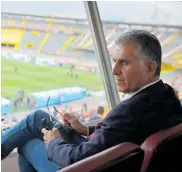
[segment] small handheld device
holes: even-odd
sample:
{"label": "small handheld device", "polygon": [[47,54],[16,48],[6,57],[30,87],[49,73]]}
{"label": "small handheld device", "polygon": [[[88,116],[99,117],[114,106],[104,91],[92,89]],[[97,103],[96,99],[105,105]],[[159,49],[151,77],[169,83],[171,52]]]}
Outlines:
{"label": "small handheld device", "polygon": [[48,130],[52,130],[52,126],[51,126],[50,122],[47,121],[46,118],[43,118],[42,121],[43,128],[46,128]]}

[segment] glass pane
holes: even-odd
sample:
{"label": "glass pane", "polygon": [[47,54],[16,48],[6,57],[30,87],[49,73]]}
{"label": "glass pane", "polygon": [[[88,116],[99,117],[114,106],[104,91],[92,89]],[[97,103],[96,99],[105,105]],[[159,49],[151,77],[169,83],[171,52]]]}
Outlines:
{"label": "glass pane", "polygon": [[[2,50],[1,55],[2,69],[2,99],[1,97],[2,106],[1,110],[2,116],[2,129],[3,131],[15,124],[25,116],[38,109],[43,109],[59,120],[62,120],[61,115],[66,111],[73,113],[81,122],[86,122],[99,121],[107,114],[108,110],[107,104],[100,74],[90,30],[87,21],[83,2],[58,2],[19,2],[19,6],[14,2],[2,2],[2,28],[1,32],[2,36],[1,45]],[[56,112],[54,105],[60,113]]]}
{"label": "glass pane", "polygon": [[[162,54],[163,52],[162,64],[161,77],[163,81],[171,85],[175,89],[179,96],[182,102],[182,29],[182,21],[180,18],[182,14],[182,2],[177,1],[173,2],[167,2],[151,1],[146,2],[142,1],[118,2],[103,2],[98,2],[98,6],[100,11],[100,15],[103,21],[103,24],[105,28],[105,35],[108,48],[109,52],[111,52],[115,39],[123,32],[129,29],[142,29],[147,30],[157,36],[162,46]],[[123,96],[121,92],[121,101]],[[106,21],[108,22],[106,25]]]}

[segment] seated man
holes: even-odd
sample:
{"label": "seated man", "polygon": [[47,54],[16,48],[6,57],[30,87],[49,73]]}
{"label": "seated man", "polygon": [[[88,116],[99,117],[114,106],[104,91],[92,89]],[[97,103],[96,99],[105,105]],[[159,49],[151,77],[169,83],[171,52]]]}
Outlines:
{"label": "seated man", "polygon": [[[125,93],[124,100],[111,110],[99,126],[94,129],[94,127],[89,127],[89,134],[94,133],[93,137],[89,140],[79,138],[72,143],[68,143],[59,129],[46,130],[42,124],[42,119],[46,118],[50,124],[51,122],[47,113],[39,110],[29,115],[10,130],[2,134],[1,152],[1,158],[4,159],[14,148],[18,148],[20,171],[32,172],[36,170],[40,172],[54,172],[61,167],[67,166],[80,160],[95,154],[120,143],[125,142],[132,142],[140,145],[149,135],[162,129],[176,125],[182,122],[182,108],[179,100],[175,94],[173,89],[168,85],[163,83],[160,79],[161,59],[161,45],[156,37],[146,31],[140,30],[135,30],[124,33],[116,40],[116,44],[113,55],[113,59],[114,63],[113,72],[116,82],[118,91]],[[64,119],[65,121],[69,122],[70,126],[81,135],[87,135],[88,132],[87,127],[83,126],[75,117],[65,112]]]}

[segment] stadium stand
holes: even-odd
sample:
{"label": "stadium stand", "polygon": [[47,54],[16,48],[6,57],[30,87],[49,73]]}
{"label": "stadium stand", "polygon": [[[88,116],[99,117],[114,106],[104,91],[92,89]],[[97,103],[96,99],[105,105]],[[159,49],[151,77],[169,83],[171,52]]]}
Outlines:
{"label": "stadium stand", "polygon": [[173,35],[168,38],[163,42],[162,43],[163,53],[166,53],[170,51],[171,50],[172,50],[178,46],[182,41],[182,31],[177,31],[179,32],[173,33],[171,34]]}
{"label": "stadium stand", "polygon": [[[20,15],[16,14],[2,13],[2,37],[1,46],[12,47],[17,51],[24,51],[40,53],[57,56],[78,57],[89,60],[95,59],[94,45],[91,33],[88,26],[87,22],[76,19],[52,18],[49,17]],[[115,39],[119,34],[129,28],[132,29],[140,28],[149,30],[158,37],[161,42],[163,50],[164,55],[172,51],[179,46],[182,42],[182,31],[179,27],[155,26],[149,25],[123,24],[111,22],[103,22],[104,32],[108,48],[112,47]],[[178,57],[181,55],[175,55],[175,57],[170,55],[169,62],[176,61],[172,63],[178,67],[180,67],[182,63]],[[10,34],[6,34],[11,32],[11,42],[10,39]],[[180,50],[178,54],[182,54]],[[17,30],[15,33],[15,29]]]}
{"label": "stadium stand", "polygon": [[[42,32],[30,30],[25,30],[24,35],[24,36],[21,42],[20,49],[23,49],[25,51],[36,51],[39,47],[41,43],[45,36],[45,32]],[[32,34],[36,32],[38,34]],[[32,46],[27,46],[30,45]]]}
{"label": "stadium stand", "polygon": [[[6,50],[19,51],[17,52],[27,53],[27,52],[35,57],[38,56],[38,57],[45,56],[46,58],[63,59],[65,63],[71,63],[83,65],[88,64],[93,67],[97,67],[96,56],[92,36],[88,24],[85,20],[78,19],[56,18],[45,17],[33,15],[14,14],[8,13],[2,13],[2,28],[1,32],[2,34],[2,38],[1,42],[2,48],[9,48]],[[109,51],[111,50],[115,40],[118,35],[128,29],[145,29],[156,35],[162,44],[163,58],[164,65],[163,66],[164,72],[170,72],[175,70],[175,68],[182,69],[181,51],[182,39],[182,32],[181,27],[152,25],[142,24],[127,24],[111,22],[103,22],[103,27],[107,45]],[[166,68],[166,64],[171,64],[174,66],[169,67],[169,65]]]}

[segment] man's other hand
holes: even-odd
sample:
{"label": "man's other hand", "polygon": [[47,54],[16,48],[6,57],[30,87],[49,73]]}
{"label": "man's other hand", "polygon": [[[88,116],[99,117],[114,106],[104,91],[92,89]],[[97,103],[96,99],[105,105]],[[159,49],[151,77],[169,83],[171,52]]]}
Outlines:
{"label": "man's other hand", "polygon": [[58,129],[47,130],[44,128],[43,127],[41,131],[44,135],[43,139],[47,147],[49,143],[52,139],[57,138],[62,138],[62,137]]}

